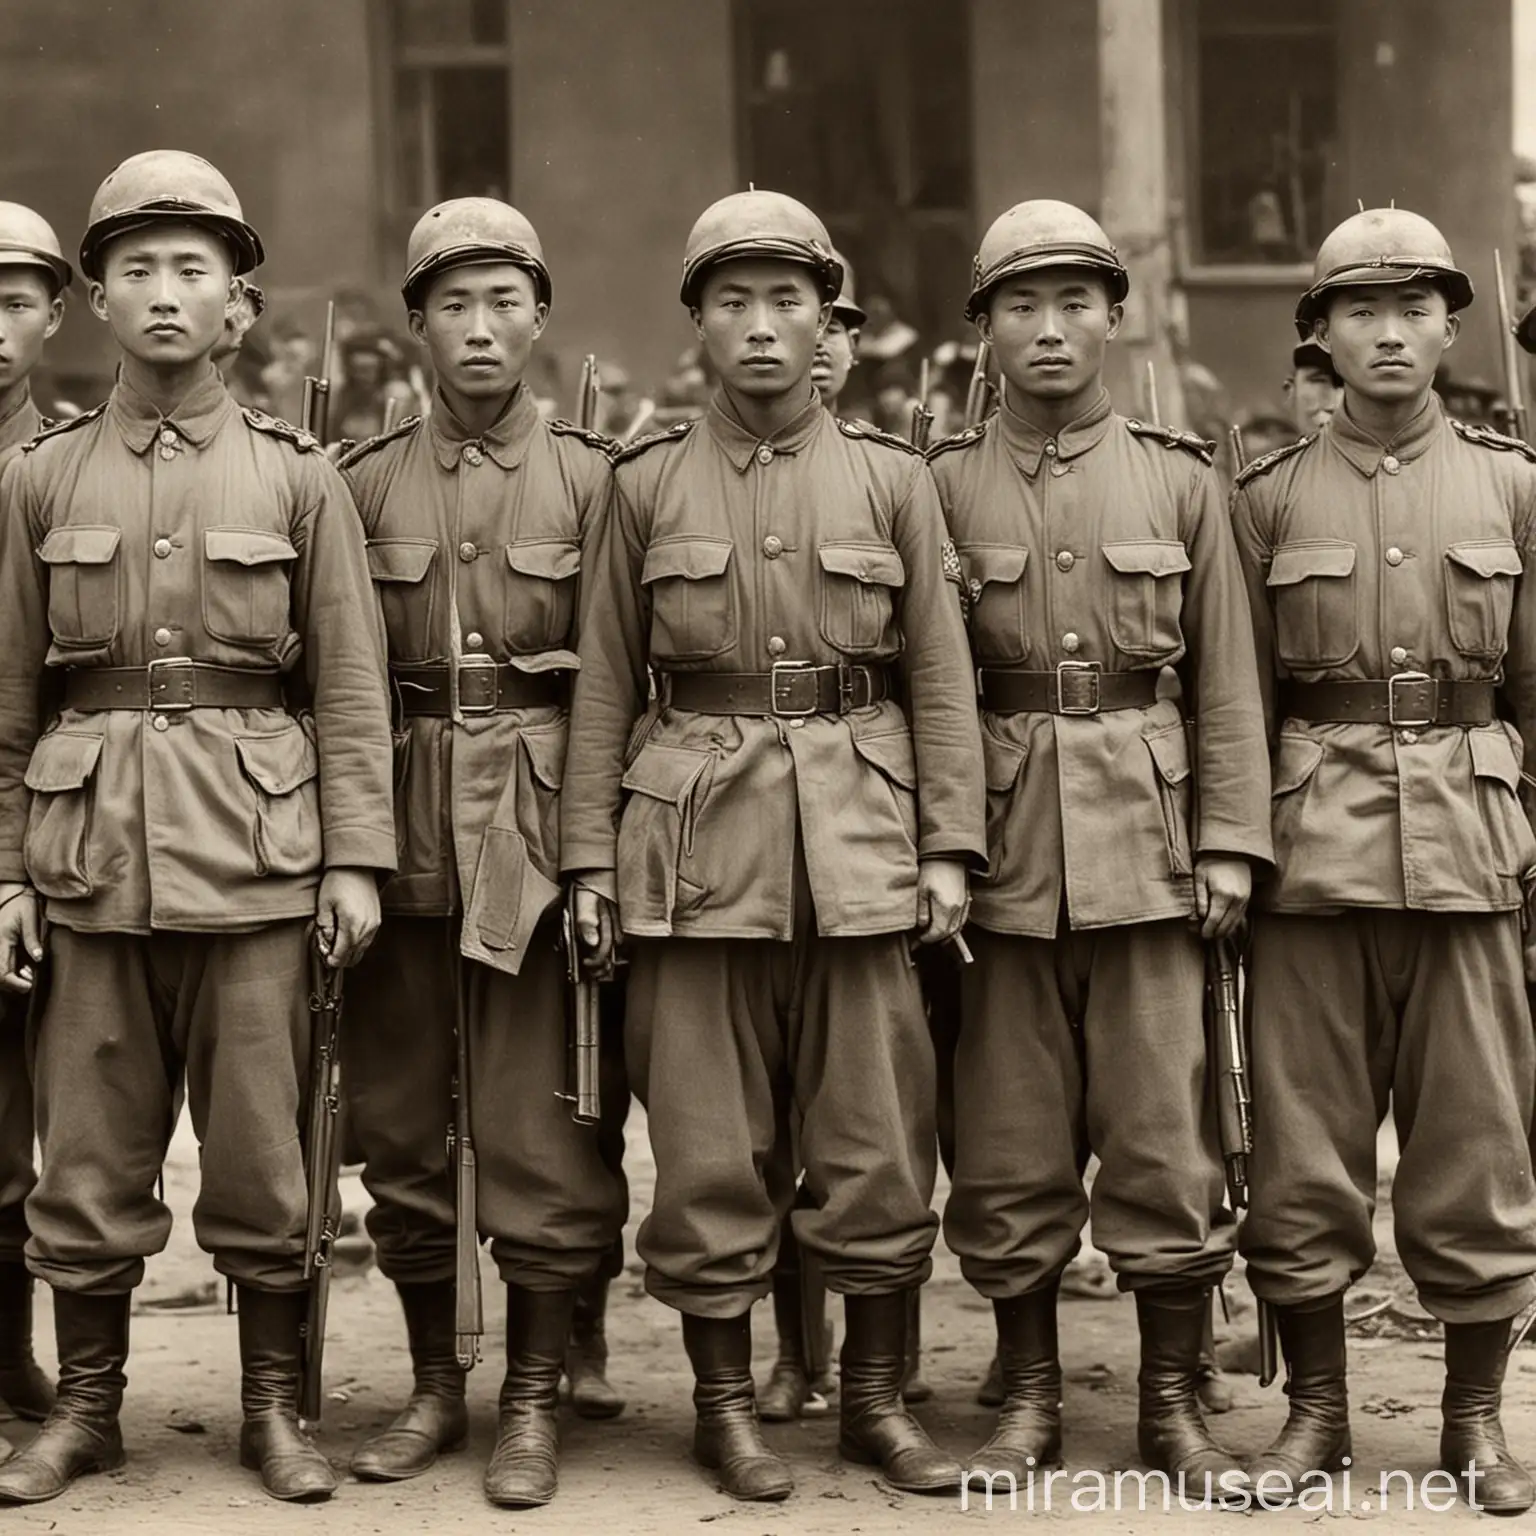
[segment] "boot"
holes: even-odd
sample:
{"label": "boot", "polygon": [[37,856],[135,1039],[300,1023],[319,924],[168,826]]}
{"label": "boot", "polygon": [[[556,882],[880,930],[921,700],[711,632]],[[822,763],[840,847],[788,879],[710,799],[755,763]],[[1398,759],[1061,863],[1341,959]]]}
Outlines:
{"label": "boot", "polygon": [[607,1420],[619,1416],[624,1410],[625,1400],[608,1381],[606,1374],[608,1355],[605,1326],[609,1279],[602,1275],[595,1275],[576,1291],[571,1330],[566,1350],[565,1369],[570,1385],[572,1405],[579,1416],[593,1420]]}
{"label": "boot", "polygon": [[1280,1507],[1282,1500],[1280,1477],[1294,1495],[1305,1473],[1339,1471],[1352,1453],[1348,1414],[1347,1367],[1343,1297],[1341,1291],[1320,1303],[1275,1308],[1276,1323],[1288,1374],[1284,1389],[1289,1401],[1288,1417],[1277,1439],[1249,1465],[1249,1478],[1271,1507]]}
{"label": "boot", "polygon": [[1061,1465],[1061,1417],[1062,1373],[1058,1352],[1057,1321],[1058,1281],[1053,1281],[1021,1296],[994,1301],[998,1340],[998,1356],[1005,1398],[993,1436],[970,1460],[972,1472],[1011,1473],[1017,1487],[1025,1484],[1031,1472]]}
{"label": "boot", "polygon": [[45,1419],[55,1402],[55,1390],[35,1361],[32,1344],[33,1316],[33,1280],[21,1261],[0,1263],[0,1397],[17,1418],[36,1422]]}
{"label": "boot", "polygon": [[939,1449],[907,1410],[901,1396],[910,1290],[891,1293],[845,1297],[846,1334],[841,1355],[840,1454],[849,1461],[880,1466],[887,1481],[895,1488],[911,1492],[940,1493],[959,1489],[963,1473],[958,1461]]}
{"label": "boot", "polygon": [[[1528,1471],[1509,1451],[1500,1417],[1501,1390],[1510,1349],[1513,1319],[1485,1323],[1444,1325],[1446,1377],[1442,1400],[1441,1468],[1456,1478],[1464,1497],[1475,1507],[1493,1514],[1520,1514],[1536,1503],[1536,1488]],[[1476,1464],[1473,1476],[1468,1477],[1468,1464]]]}
{"label": "boot", "polygon": [[309,1300],[306,1291],[268,1292],[237,1284],[239,1341],[242,1371],[241,1400],[244,1417],[240,1438],[240,1465],[259,1472],[264,1490],[275,1499],[292,1502],[312,1502],[328,1499],[338,1486],[338,1477],[328,1460],[315,1448],[301,1428],[297,1413],[302,1361],[302,1334]]}
{"label": "boot", "polygon": [[452,1280],[396,1284],[406,1322],[414,1379],[413,1391],[405,1407],[383,1431],[363,1442],[352,1458],[351,1471],[364,1481],[395,1481],[416,1477],[430,1468],[441,1453],[462,1450],[467,1438],[466,1373],[457,1362],[455,1342],[455,1287]]}
{"label": "boot", "polygon": [[4,1464],[13,1458],[16,1453],[16,1448],[4,1435],[0,1433],[0,1466]]}
{"label": "boot", "polygon": [[1001,1408],[1006,1398],[999,1356],[995,1353],[989,1364],[986,1372],[976,1391],[975,1400],[980,1407]]}
{"label": "boot", "polygon": [[694,1402],[696,1410],[694,1457],[702,1467],[719,1473],[721,1489],[734,1498],[752,1501],[784,1500],[794,1488],[788,1465],[765,1445],[758,1427],[751,1370],[750,1312],[726,1319],[700,1317],[684,1313],[682,1321],[684,1344],[695,1374]]}
{"label": "boot", "polygon": [[1197,1374],[1197,1389],[1201,1404],[1210,1413],[1225,1413],[1233,1408],[1235,1401],[1233,1388],[1217,1362],[1214,1335],[1214,1323],[1212,1311],[1208,1311],[1205,1317],[1201,1349]]}
{"label": "boot", "polygon": [[54,1306],[60,1377],[56,1402],[37,1437],[0,1468],[0,1503],[34,1503],[56,1497],[80,1474],[117,1469],[124,1460],[118,1420],[125,1384],[131,1293],[79,1294],[55,1290]]}
{"label": "boot", "polygon": [[768,1384],[756,1399],[759,1420],[771,1423],[789,1422],[798,1419],[811,1394],[805,1345],[806,1320],[800,1274],[796,1271],[775,1270],[773,1277],[773,1306],[779,1350]]}
{"label": "boot", "polygon": [[1213,1439],[1201,1416],[1196,1385],[1204,1320],[1210,1309],[1210,1290],[1202,1285],[1152,1291],[1137,1290],[1136,1299],[1141,1338],[1140,1396],[1138,1434],[1139,1455],[1149,1468],[1165,1472],[1172,1481],[1182,1477],[1186,1497],[1222,1503],[1224,1490],[1237,1498],[1246,1478],[1239,1463]]}
{"label": "boot", "polygon": [[535,1507],[549,1502],[557,1492],[558,1452],[557,1409],[559,1384],[575,1301],[575,1290],[534,1291],[515,1284],[507,1284],[506,1371],[499,1397],[498,1439],[484,1477],[484,1492],[491,1503],[508,1508]]}
{"label": "boot", "polygon": [[901,1388],[902,1400],[909,1404],[926,1402],[933,1396],[933,1390],[922,1375],[921,1304],[921,1288],[914,1288],[908,1292],[905,1364]]}

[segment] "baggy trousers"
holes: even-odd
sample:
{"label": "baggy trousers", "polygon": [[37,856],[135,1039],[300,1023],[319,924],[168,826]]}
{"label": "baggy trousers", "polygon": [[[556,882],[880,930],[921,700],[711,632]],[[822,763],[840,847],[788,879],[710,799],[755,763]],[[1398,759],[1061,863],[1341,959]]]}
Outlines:
{"label": "baggy trousers", "polygon": [[[464,960],[470,1022],[470,1122],[478,1161],[477,1217],[503,1281],[543,1292],[574,1287],[594,1273],[622,1230],[628,1203],[623,1174],[605,1163],[596,1128],[575,1125],[566,1091],[565,961],[555,943],[556,925],[546,924],[536,933],[517,977]],[[406,1283],[451,1280],[455,1270],[455,1180],[447,1149],[456,1050],[454,974],[459,918],[390,916],[349,984],[343,1038],[342,1077],[351,1135],[364,1160],[363,1182],[376,1202],[366,1218],[382,1273]]]}
{"label": "baggy trousers", "polygon": [[995,1299],[1023,1295],[1057,1276],[1076,1253],[1090,1206],[1082,1178],[1090,1152],[1100,1158],[1090,1200],[1094,1243],[1106,1253],[1122,1289],[1218,1283],[1230,1267],[1234,1245],[1233,1217],[1224,1209],[1224,1178],[1207,1081],[1202,1012],[1204,965],[1201,942],[1187,922],[1166,921],[1060,934],[1054,941],[968,929],[975,960],[962,977],[962,1023],[956,1057],[956,1166],[944,1231],[966,1278],[982,1295]]}
{"label": "baggy trousers", "polygon": [[302,1287],[307,1193],[302,1148],[311,1035],[307,922],[295,919],[248,933],[158,933],[148,936],[50,929],[49,990],[35,1040],[35,1095],[42,1171],[25,1209],[32,1233],[25,1252],[32,1272],[56,1288],[74,1292],[121,1293],[140,1283],[146,1257],[165,1249],[172,1217],[155,1190],[180,1105],[182,1080],[201,1155],[201,1183],[192,1216],[197,1240],[221,1273],[256,1290],[283,1291]]}
{"label": "baggy trousers", "polygon": [[24,1204],[35,1184],[33,1092],[26,1050],[27,999],[0,995],[0,1263],[21,1263],[27,1234]]}
{"label": "baggy trousers", "polygon": [[1256,914],[1249,974],[1253,997],[1251,1061],[1256,1149],[1250,1162],[1251,1204],[1240,1238],[1250,1283],[1259,1298],[1280,1305],[1300,1304],[1336,1293],[1363,1276],[1376,1255],[1372,1229],[1377,1187],[1376,1135],[1391,1103],[1402,1152],[1391,1191],[1397,1249],[1426,1309],[1446,1323],[1471,1323],[1511,1317],[1536,1295],[1536,1193],[1529,1142],[1536,1055],[1523,972],[1519,914],[1449,914],[1358,909],[1327,917]]}

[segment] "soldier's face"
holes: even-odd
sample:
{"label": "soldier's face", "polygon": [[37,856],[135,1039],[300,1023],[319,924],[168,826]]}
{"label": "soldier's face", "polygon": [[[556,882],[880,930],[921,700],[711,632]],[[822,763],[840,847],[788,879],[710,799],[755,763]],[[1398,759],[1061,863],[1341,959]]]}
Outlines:
{"label": "soldier's face", "polygon": [[409,318],[412,335],[427,347],[440,383],[468,399],[486,399],[509,394],[524,377],[533,346],[547,322],[547,306],[539,302],[533,274],[511,263],[499,262],[454,267],[438,275],[429,285],[419,310],[412,311]]}
{"label": "soldier's face", "polygon": [[1123,306],[1111,302],[1105,284],[1092,273],[1072,268],[1047,268],[1017,275],[999,284],[992,294],[986,312],[978,318],[978,330],[992,346],[1000,369],[1010,385],[1025,396],[1046,400],[1066,400],[1096,385],[1102,371],[1107,345],[1119,329]]}
{"label": "soldier's face", "polygon": [[807,268],[791,262],[750,258],[721,263],[706,274],[697,308],[693,312],[697,333],[719,378],[726,387],[748,397],[772,398],[805,386],[820,341],[830,319],[830,309]]}
{"label": "soldier's face", "polygon": [[1315,367],[1300,367],[1286,383],[1286,391],[1291,408],[1292,418],[1299,432],[1303,435],[1317,431],[1329,420],[1341,401],[1343,387],[1329,370]]}
{"label": "soldier's face", "polygon": [[1434,285],[1411,282],[1346,288],[1331,298],[1324,317],[1316,323],[1316,339],[1327,349],[1344,384],[1366,398],[1384,403],[1415,398],[1429,390],[1443,355],[1458,334],[1458,317],[1449,313],[1445,297]]}
{"label": "soldier's face", "polygon": [[814,353],[810,379],[826,405],[830,407],[843,390],[856,359],[858,330],[850,329],[835,313],[831,318]]}
{"label": "soldier's face", "polygon": [[92,310],[110,325],[116,342],[131,356],[151,367],[180,367],[208,356],[223,337],[226,318],[243,297],[240,285],[233,279],[231,254],[221,238],[201,226],[158,221],[110,240],[102,254],[102,280],[89,286]]}
{"label": "soldier's face", "polygon": [[38,361],[45,342],[57,329],[63,315],[63,299],[54,295],[54,285],[42,269],[24,266],[0,266],[0,390],[7,389],[29,376]]}

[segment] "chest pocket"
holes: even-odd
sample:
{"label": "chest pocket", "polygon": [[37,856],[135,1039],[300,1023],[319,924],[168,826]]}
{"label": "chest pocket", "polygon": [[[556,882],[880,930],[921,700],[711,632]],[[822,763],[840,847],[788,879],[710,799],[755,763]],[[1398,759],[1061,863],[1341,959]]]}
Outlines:
{"label": "chest pocket", "polygon": [[905,572],[900,555],[893,546],[876,543],[822,543],[818,551],[821,568],[820,631],[823,639],[838,651],[855,654],[886,648],[886,636],[894,618],[894,592],[904,586]]}
{"label": "chest pocket", "polygon": [[1320,540],[1282,545],[1275,550],[1267,580],[1274,607],[1277,652],[1284,663],[1290,668],[1313,669],[1341,666],[1358,652],[1360,640],[1356,571],[1357,551],[1354,543]]}
{"label": "chest pocket", "polygon": [[966,545],[958,549],[970,598],[970,627],[978,659],[983,662],[1017,662],[1025,660],[1029,651],[1024,579],[1029,553],[1027,548],[1002,545]]}
{"label": "chest pocket", "polygon": [[717,536],[665,536],[647,547],[640,583],[650,592],[652,608],[652,653],[659,660],[705,660],[722,654],[736,643],[739,620],[728,571],[734,542]]}
{"label": "chest pocket", "polygon": [[206,529],[202,603],[205,629],[216,639],[239,644],[271,644],[283,637],[290,627],[289,564],[297,558],[297,551],[286,535],[270,531],[238,528]]}
{"label": "chest pocket", "polygon": [[569,637],[574,613],[576,578],[580,568],[580,546],[569,539],[523,540],[505,546],[509,570],[503,609],[503,640],[513,654],[533,653],[563,646]]}
{"label": "chest pocket", "polygon": [[116,556],[121,534],[119,528],[107,526],[65,526],[50,530],[38,551],[39,559],[49,567],[49,622],[57,642],[67,645],[103,645],[115,638],[119,627],[118,574]]}
{"label": "chest pocket", "polygon": [[1514,596],[1515,580],[1522,572],[1522,562],[1514,543],[1504,540],[1454,543],[1445,550],[1445,578],[1448,626],[1452,643],[1461,654],[1484,660],[1495,660],[1505,652]]}
{"label": "chest pocket", "polygon": [[416,661],[430,658],[432,612],[434,599],[433,584],[425,580],[438,552],[435,540],[383,539],[368,542],[367,555],[370,575],[377,587],[387,632],[389,653],[392,659]]}
{"label": "chest pocket", "polygon": [[1191,569],[1188,553],[1179,541],[1149,541],[1112,542],[1100,546],[1111,571],[1108,609],[1110,636],[1117,650],[1136,657],[1164,655],[1181,647],[1183,639],[1179,622],[1182,604],[1181,574]]}

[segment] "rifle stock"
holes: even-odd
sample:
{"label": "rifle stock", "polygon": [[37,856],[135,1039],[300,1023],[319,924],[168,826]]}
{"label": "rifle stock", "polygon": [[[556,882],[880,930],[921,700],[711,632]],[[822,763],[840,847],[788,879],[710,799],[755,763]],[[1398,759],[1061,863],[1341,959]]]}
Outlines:
{"label": "rifle stock", "polygon": [[987,378],[987,371],[990,354],[990,344],[984,340],[979,340],[976,359],[966,399],[964,426],[969,427],[977,425],[983,420],[987,412],[990,390]]}
{"label": "rifle stock", "polygon": [[470,1095],[469,1028],[474,1015],[475,966],[467,965],[459,951],[454,919],[448,923],[455,1002],[455,1072],[453,1086],[453,1120],[449,1130],[450,1151],[455,1173],[455,1355],[460,1368],[469,1370],[478,1362],[484,1326],[479,1260],[480,1252],[477,1205],[477,1160],[471,1125]]}
{"label": "rifle stock", "polygon": [[925,358],[921,362],[917,400],[913,401],[909,431],[909,441],[921,451],[926,450],[930,440],[934,421],[934,414],[927,404],[930,391],[930,362]]}

